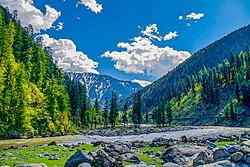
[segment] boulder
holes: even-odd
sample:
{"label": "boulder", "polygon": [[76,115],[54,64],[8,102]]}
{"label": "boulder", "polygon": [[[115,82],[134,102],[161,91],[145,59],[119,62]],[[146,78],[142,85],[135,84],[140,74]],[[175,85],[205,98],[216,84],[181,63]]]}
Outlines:
{"label": "boulder", "polygon": [[250,148],[247,146],[242,146],[241,149],[242,152],[246,154],[250,153]]}
{"label": "boulder", "polygon": [[57,142],[53,141],[49,143],[48,142],[48,146],[52,146],[57,144],[55,143]]}
{"label": "boulder", "polygon": [[247,141],[243,141],[242,144],[243,145],[250,147],[250,140],[245,140]]}
{"label": "boulder", "polygon": [[122,155],[124,161],[135,163],[139,163],[140,161],[138,157],[131,153],[126,153]]}
{"label": "boulder", "polygon": [[196,167],[200,165],[204,165],[208,163],[209,161],[209,159],[207,153],[203,151],[202,151],[195,155],[192,163],[194,164],[191,166]]}
{"label": "boulder", "polygon": [[118,162],[113,158],[108,155],[108,153],[106,153],[103,149],[99,149],[97,152],[97,157],[95,157],[95,159],[92,165],[95,166],[102,166],[107,167],[120,166],[117,164],[120,164],[120,162]]}
{"label": "boulder", "polygon": [[227,148],[229,153],[231,153],[229,154],[235,153],[241,150],[241,147],[238,145],[231,145],[230,144],[226,145]]}
{"label": "boulder", "polygon": [[201,152],[212,152],[205,147],[198,146],[192,145],[178,145],[167,148],[162,154],[162,158],[166,163],[168,162],[172,162],[177,164],[181,166],[188,164],[193,161],[193,159],[197,158],[198,159],[202,157],[202,154],[199,155],[201,156],[196,157],[195,154],[197,154],[197,155]]}
{"label": "boulder", "polygon": [[51,160],[59,160],[59,156],[58,158],[57,154],[54,154],[53,156],[48,159]]}
{"label": "boulder", "polygon": [[206,144],[209,149],[213,149],[217,147],[216,144],[215,144],[212,142],[207,141]]}
{"label": "boulder", "polygon": [[170,162],[163,164],[163,167],[181,167],[179,165],[171,162]]}
{"label": "boulder", "polygon": [[250,156],[245,156],[243,162],[247,164],[250,164]]}
{"label": "boulder", "polygon": [[49,167],[47,165],[43,163],[39,164],[32,164],[24,163],[20,162],[22,163],[16,163],[12,166],[15,167]]}
{"label": "boulder", "polygon": [[203,165],[197,166],[200,167],[236,167],[236,165],[227,160],[222,160],[224,161],[219,161],[214,163]]}
{"label": "boulder", "polygon": [[76,167],[90,167],[92,166],[88,163],[83,163],[81,164],[80,164]]}
{"label": "boulder", "polygon": [[129,148],[130,147],[125,146],[127,145],[123,145],[113,144],[115,145],[111,145],[110,148],[111,150],[116,152],[120,154],[128,153],[131,152]]}
{"label": "boulder", "polygon": [[89,163],[91,164],[94,159],[91,155],[88,154],[83,152],[80,150],[78,150],[74,155],[69,158],[65,164],[65,167],[75,167],[81,164],[82,163]]}
{"label": "boulder", "polygon": [[215,161],[222,160],[224,160],[228,158],[229,156],[228,149],[227,151],[226,147],[223,147],[219,148],[215,148],[213,151],[213,157]]}
{"label": "boulder", "polygon": [[146,163],[144,162],[140,162],[139,164],[132,165],[128,165],[124,167],[148,167]]}
{"label": "boulder", "polygon": [[241,160],[244,156],[245,155],[241,152],[237,152],[235,153],[234,153],[230,155],[230,159],[234,162],[238,162],[241,161]]}

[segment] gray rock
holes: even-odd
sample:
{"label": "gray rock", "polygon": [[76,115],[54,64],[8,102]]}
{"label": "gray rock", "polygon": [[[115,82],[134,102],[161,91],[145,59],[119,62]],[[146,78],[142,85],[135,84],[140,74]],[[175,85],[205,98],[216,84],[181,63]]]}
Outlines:
{"label": "gray rock", "polygon": [[7,157],[13,156],[13,153],[7,152],[1,156],[9,156]]}
{"label": "gray rock", "polygon": [[242,142],[242,146],[243,145],[250,147],[250,140],[245,140],[247,141]]}
{"label": "gray rock", "polygon": [[186,165],[193,161],[193,160],[195,157],[194,155],[198,154],[203,151],[204,152],[212,152],[205,147],[198,146],[192,145],[178,145],[167,148],[162,154],[162,158],[166,163],[168,162],[172,162],[177,164],[181,166]]}
{"label": "gray rock", "polygon": [[[139,164],[132,165],[128,165],[124,167],[148,167],[146,163],[144,162],[140,162]],[[152,167],[152,166],[151,165],[151,167]]]}
{"label": "gray rock", "polygon": [[238,145],[231,145],[230,144],[226,145],[227,148],[229,153],[233,153],[237,152],[241,150],[241,147]]}
{"label": "gray rock", "polygon": [[122,155],[124,161],[135,163],[139,163],[140,161],[138,157],[131,153],[126,153]]}
{"label": "gray rock", "polygon": [[209,159],[207,153],[203,151],[199,152],[201,153],[196,154],[196,155],[193,160],[193,165],[191,166],[196,167],[200,165],[204,165],[208,163],[209,161]]}
{"label": "gray rock", "polygon": [[54,154],[53,156],[48,159],[51,160],[59,160],[59,156],[58,158],[57,154]]}
{"label": "gray rock", "polygon": [[213,150],[213,157],[215,161],[221,160],[225,160],[228,156],[229,158],[229,154],[226,148],[224,147],[220,147],[222,148],[217,148]]}
{"label": "gray rock", "polygon": [[244,156],[245,155],[241,152],[237,152],[235,153],[234,153],[230,155],[230,159],[235,162],[237,162],[241,161],[241,160]]}
{"label": "gray rock", "polygon": [[83,163],[81,164],[80,164],[76,167],[90,167],[92,166],[88,163]]}
{"label": "gray rock", "polygon": [[20,163],[16,163],[12,166],[15,167],[49,167],[47,165],[43,163],[39,164],[34,164]]}
{"label": "gray rock", "polygon": [[85,163],[89,163],[91,164],[94,159],[91,155],[88,154],[83,152],[80,150],[78,150],[74,155],[69,158],[65,164],[65,167],[73,167],[77,166],[82,163],[87,162]]}
{"label": "gray rock", "polygon": [[246,154],[250,153],[250,148],[247,146],[242,146],[241,149],[242,152]]}
{"label": "gray rock", "polygon": [[171,162],[170,162],[163,164],[163,167],[181,167],[179,165]]}
{"label": "gray rock", "polygon": [[203,165],[198,166],[200,167],[236,167],[236,165],[227,160],[223,160],[225,161],[219,161],[214,163]]}
{"label": "gray rock", "polygon": [[207,141],[206,144],[209,149],[213,149],[217,147],[216,144],[215,144],[212,142]]}
{"label": "gray rock", "polygon": [[244,163],[249,164],[250,164],[250,157],[246,156],[245,156],[243,160]]}

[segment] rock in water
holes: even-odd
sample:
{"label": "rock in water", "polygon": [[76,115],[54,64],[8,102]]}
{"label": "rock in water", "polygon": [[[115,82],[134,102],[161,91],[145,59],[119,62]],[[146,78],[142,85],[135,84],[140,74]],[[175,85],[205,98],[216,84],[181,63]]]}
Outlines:
{"label": "rock in water", "polygon": [[88,154],[83,152],[80,150],[78,150],[74,155],[69,158],[65,164],[65,167],[75,167],[83,163],[89,163],[91,164],[94,159],[91,155]]}
{"label": "rock in water", "polygon": [[90,167],[92,166],[88,163],[83,163],[77,166],[78,167]]}

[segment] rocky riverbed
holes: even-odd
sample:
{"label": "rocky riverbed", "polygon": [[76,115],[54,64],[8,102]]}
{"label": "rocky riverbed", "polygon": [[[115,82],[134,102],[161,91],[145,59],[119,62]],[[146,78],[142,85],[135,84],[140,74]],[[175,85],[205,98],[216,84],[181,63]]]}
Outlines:
{"label": "rocky riverbed", "polygon": [[[14,163],[15,160],[14,166],[33,167],[60,166],[73,167],[104,166],[119,167],[126,166],[130,167],[165,166],[165,167],[190,166],[194,167],[198,166],[211,167],[218,167],[222,166],[229,167],[233,166],[246,167],[250,166],[250,134],[248,133],[250,129],[238,128],[210,127],[204,127],[200,128],[194,127],[189,129],[173,131],[167,131],[151,133],[145,133],[138,135],[112,136],[101,136],[96,134],[92,135],[80,135],[74,136],[58,143],[55,141],[50,142],[49,145],[45,145],[34,147],[32,153],[26,155],[31,155],[35,154],[32,160],[17,159],[23,152],[13,146],[9,149],[13,151],[7,149],[1,153],[1,161],[7,160],[11,156]],[[24,160],[23,164],[20,160]],[[48,152],[48,147],[51,150]],[[35,164],[27,164],[30,163],[37,163]],[[41,147],[44,149],[41,151]]]}

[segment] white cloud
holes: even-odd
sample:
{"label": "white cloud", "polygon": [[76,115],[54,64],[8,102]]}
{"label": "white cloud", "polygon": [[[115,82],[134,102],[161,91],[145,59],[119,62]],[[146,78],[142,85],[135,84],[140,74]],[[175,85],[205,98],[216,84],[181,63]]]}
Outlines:
{"label": "white cloud", "polygon": [[138,36],[140,37],[136,37],[129,43],[122,42],[117,45],[120,48],[124,49],[124,51],[114,51],[112,52],[108,51],[103,54],[102,57],[111,58],[115,63],[115,68],[124,72],[129,73],[144,74],[149,76],[160,77],[177,66],[177,65],[181,63],[192,55],[188,52],[184,51],[178,51],[171,48],[167,46],[162,48],[155,45],[151,42],[150,38],[142,37]]}
{"label": "white cloud", "polygon": [[179,20],[183,20],[183,16],[179,16]]}
{"label": "white cloud", "polygon": [[137,83],[141,85],[143,87],[145,87],[151,84],[151,82],[142,80],[135,80],[137,79],[131,81],[134,83]]}
{"label": "white cloud", "polygon": [[63,27],[64,23],[60,22],[58,22],[57,29],[55,30],[59,31],[63,29]]}
{"label": "white cloud", "polygon": [[177,33],[177,31],[173,32],[169,32],[169,33],[165,35],[164,40],[170,40],[177,37],[178,36],[179,36]]}
{"label": "white cloud", "polygon": [[[146,26],[146,29],[141,31],[141,33],[145,36],[149,37],[151,39],[157,39],[159,42],[160,40],[161,42],[162,38],[159,34],[159,33],[158,29],[157,24],[151,24],[148,26]],[[140,28],[139,26],[138,28]]]}
{"label": "white cloud", "polygon": [[90,10],[96,13],[96,14],[101,12],[103,9],[102,5],[96,2],[98,1],[95,0],[81,0],[77,3],[76,7],[78,7],[80,5],[84,5]]}
{"label": "white cloud", "polygon": [[19,11],[18,12],[18,18],[19,18],[22,25],[23,26],[28,26],[29,24],[33,25],[33,26],[35,33],[40,32],[40,30],[45,30],[49,29],[53,27],[53,23],[58,19],[61,14],[62,13],[53,8],[47,5],[45,5],[46,11],[46,13],[44,14],[38,9],[33,5],[33,0],[0,0],[0,4],[4,6],[5,7],[7,6],[12,13],[15,10]]}
{"label": "white cloud", "polygon": [[60,39],[58,40],[51,38],[46,34],[44,35],[40,35],[37,37],[42,37],[43,48],[44,47],[51,47],[52,51],[53,58],[59,68],[63,69],[64,71],[77,72],[87,72],[94,73],[98,74],[98,70],[94,69],[98,67],[98,63],[88,58],[83,52],[77,51],[76,44],[75,46],[74,42],[68,39]]}
{"label": "white cloud", "polygon": [[204,18],[204,13],[197,13],[197,14],[193,12],[186,16],[186,19],[191,20],[191,19],[196,20],[198,20],[202,18],[203,16]]}

